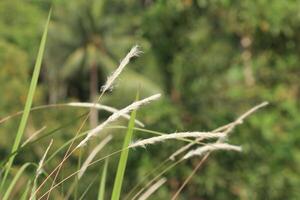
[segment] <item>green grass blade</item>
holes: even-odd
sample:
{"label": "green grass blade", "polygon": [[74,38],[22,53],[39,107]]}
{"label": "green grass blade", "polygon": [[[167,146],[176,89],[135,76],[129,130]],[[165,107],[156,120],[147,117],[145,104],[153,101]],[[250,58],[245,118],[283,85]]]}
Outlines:
{"label": "green grass blade", "polygon": [[106,179],[107,173],[108,163],[108,159],[105,159],[105,162],[102,173],[101,178],[99,189],[98,196],[98,200],[104,200],[105,194],[105,189]]}
{"label": "green grass blade", "polygon": [[[75,186],[74,199],[77,200],[79,187],[78,188],[79,184],[79,180],[78,176],[75,176],[75,181],[74,179]],[[80,170],[82,162],[82,158],[83,154],[82,149],[81,147],[79,150],[79,157],[77,165],[77,171]],[[75,139],[74,137],[73,141]]]}
{"label": "green grass blade", "polygon": [[[24,110],[18,130],[13,146],[11,152],[15,152],[19,147],[24,131],[25,130],[29,115],[32,104],[33,99],[37,84],[41,66],[43,56],[45,47],[48,29],[48,27],[51,15],[51,9],[50,9],[47,21],[41,41],[38,53],[36,62],[35,64],[33,73],[28,94]],[[2,180],[0,188],[0,193],[2,190],[8,174],[13,163],[15,156],[15,155],[10,158],[6,168],[4,176]]]}
{"label": "green grass blade", "polygon": [[[19,147],[16,151],[12,152],[3,159],[0,164],[0,168],[1,168],[8,162],[11,157],[23,151],[24,150],[30,148],[32,144],[33,145],[37,143],[41,140],[45,138],[53,135],[58,133],[60,131],[72,125],[77,121],[86,115],[84,114],[83,114],[72,120],[56,128],[33,140],[29,142],[25,145],[23,147]],[[82,138],[85,135],[81,135]]]}
{"label": "green grass blade", "polygon": [[31,183],[31,181],[28,181],[27,185],[26,186],[25,190],[20,198],[20,200],[27,200],[28,198],[29,191]]}
{"label": "green grass blade", "polygon": [[134,127],[134,123],[136,116],[136,110],[134,110],[131,114],[131,116],[128,127],[125,137],[123,145],[123,149],[124,149],[121,154],[118,166],[117,173],[115,178],[113,190],[111,199],[114,200],[119,200],[122,186],[124,174],[125,172],[127,162],[129,150],[128,147],[131,141],[131,140],[133,133]]}
{"label": "green grass blade", "polygon": [[28,166],[32,164],[30,163],[25,163],[19,170],[15,176],[14,177],[8,188],[5,193],[2,200],[8,200],[10,194],[13,188],[20,177]]}
{"label": "green grass blade", "polygon": [[36,192],[37,186],[37,180],[38,182],[37,178],[38,177],[36,177],[33,182],[33,184],[30,197],[29,199],[32,200],[36,200],[36,196],[34,194],[35,190]]}

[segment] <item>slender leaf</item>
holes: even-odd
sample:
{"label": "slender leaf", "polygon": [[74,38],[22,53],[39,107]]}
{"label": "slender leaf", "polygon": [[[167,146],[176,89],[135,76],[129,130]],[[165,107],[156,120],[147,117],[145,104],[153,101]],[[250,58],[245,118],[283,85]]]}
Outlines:
{"label": "slender leaf", "polygon": [[84,114],[77,117],[78,118],[73,119],[67,123],[64,124],[50,131],[35,139],[29,142],[25,145],[18,148],[16,151],[12,152],[3,159],[0,164],[0,168],[1,168],[8,162],[11,157],[17,154],[25,149],[32,147],[30,146],[32,145],[39,142],[41,140],[45,138],[54,134],[58,133],[58,131],[62,130],[72,125],[77,121],[86,115],[87,114]]}
{"label": "slender leaf", "polygon": [[98,196],[98,200],[104,200],[105,194],[105,189],[106,179],[107,173],[108,163],[108,159],[106,159],[105,162],[102,173],[101,178],[99,189]]}
{"label": "slender leaf", "polygon": [[[134,110],[131,114],[131,116],[128,127],[126,135],[124,141],[123,146],[123,150],[120,157],[117,171],[114,183],[114,185],[111,199],[114,200],[119,200],[122,186],[124,174],[125,172],[127,162],[129,150],[128,147],[131,141],[134,129],[134,123],[136,116],[136,110]],[[137,94],[137,98],[138,100],[138,96]]]}
{"label": "slender leaf", "polygon": [[27,185],[26,186],[25,190],[20,199],[21,200],[27,200],[28,198],[27,199],[28,196],[31,183],[31,181],[28,181]]}
{"label": "slender leaf", "polygon": [[9,197],[13,188],[20,177],[23,173],[27,167],[31,165],[31,163],[25,163],[18,171],[16,175],[14,177],[8,188],[5,193],[2,200],[8,200]]}
{"label": "slender leaf", "polygon": [[[43,35],[41,41],[38,53],[36,62],[35,64],[33,73],[28,94],[24,110],[18,130],[13,146],[11,152],[15,152],[19,147],[27,123],[35,92],[40,72],[42,60],[44,52],[46,41],[49,23],[51,15],[51,9],[50,9],[47,21],[45,27]],[[4,176],[2,180],[0,188],[0,193],[2,190],[8,174],[13,163],[15,156],[15,155],[10,158],[6,168]]]}
{"label": "slender leaf", "polygon": [[89,190],[96,180],[96,176],[92,181],[86,188],[82,195],[80,196],[79,200],[83,200],[85,196]]}
{"label": "slender leaf", "polygon": [[[75,176],[75,181],[74,179],[75,186],[74,186],[75,188],[74,199],[77,200],[79,187],[78,188],[79,184],[79,180],[78,176]],[[77,170],[80,170],[82,162],[82,158],[83,154],[82,149],[81,147],[79,150],[79,157],[77,165]]]}

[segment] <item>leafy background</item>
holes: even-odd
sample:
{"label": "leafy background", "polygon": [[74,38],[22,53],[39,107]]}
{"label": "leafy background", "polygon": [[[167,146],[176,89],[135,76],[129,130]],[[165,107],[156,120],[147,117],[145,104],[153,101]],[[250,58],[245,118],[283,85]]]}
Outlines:
{"label": "leafy background", "polygon": [[[39,42],[50,6],[53,5],[53,14],[50,25],[47,45],[37,92],[34,101],[34,106],[75,101],[90,101],[94,99],[107,77],[115,68],[119,61],[134,44],[140,44],[144,53],[140,58],[134,60],[122,75],[115,88],[102,99],[102,103],[120,108],[134,100],[136,91],[139,87],[142,97],[159,92],[164,93],[161,100],[138,111],[138,118],[147,124],[147,128],[164,132],[195,130],[211,130],[233,120],[240,114],[256,104],[266,100],[271,103],[268,107],[252,116],[233,133],[232,138],[234,143],[243,145],[244,150],[242,154],[228,153],[215,153],[191,181],[181,194],[181,199],[300,199],[300,134],[300,80],[300,48],[300,2],[296,0],[246,0],[242,1],[230,0],[183,0],[179,1],[155,0],[124,1],[110,0],[38,1],[2,0],[0,4],[0,118],[23,109]],[[130,152],[123,190],[125,194],[149,171],[160,163],[183,143],[173,141]],[[25,134],[26,138],[45,125],[47,132],[73,120],[86,110],[70,108],[57,108],[32,112]],[[177,166],[167,174],[168,181],[153,197],[153,199],[169,199],[193,169],[200,158],[196,158]],[[15,118],[0,125],[0,158],[9,153],[19,118]],[[29,150],[25,150],[17,156],[16,166],[24,161],[39,161],[50,138],[46,138]],[[55,150],[73,136],[79,125],[78,119],[72,126],[65,127],[53,136]],[[104,155],[121,147],[124,131],[114,131],[115,141],[100,154]],[[80,186],[80,191],[98,173],[103,163],[91,168]],[[111,159],[108,170],[108,191],[112,186],[117,160]],[[66,164],[62,173],[67,173],[76,169],[78,154],[75,154]],[[88,194],[92,199],[99,183],[95,183]],[[62,154],[47,167],[51,170],[61,159]],[[55,194],[57,198],[63,196],[65,189],[61,188]],[[24,178],[16,186],[16,194],[25,182]],[[143,133],[135,133],[136,138],[150,136]],[[99,121],[108,116],[104,113],[99,113]]]}

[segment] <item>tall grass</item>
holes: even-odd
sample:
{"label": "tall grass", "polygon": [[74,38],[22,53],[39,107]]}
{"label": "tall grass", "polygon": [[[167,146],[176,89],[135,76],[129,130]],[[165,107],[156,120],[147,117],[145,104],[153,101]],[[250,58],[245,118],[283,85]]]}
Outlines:
{"label": "tall grass", "polygon": [[16,175],[14,177],[6,190],[2,199],[3,200],[8,200],[9,196],[11,193],[14,187],[18,180],[24,172],[26,168],[30,166],[32,164],[30,163],[25,163],[18,171]]}
{"label": "tall grass", "polygon": [[[39,49],[31,81],[28,94],[20,124],[11,150],[12,153],[18,150],[23,135],[26,127],[32,104],[40,72],[43,56],[45,48],[49,24],[52,10],[50,9],[47,21],[44,30]],[[2,193],[3,187],[5,183],[16,155],[13,155],[9,160],[6,166],[5,173],[4,171],[4,176],[2,179],[0,187],[0,194]]]}
{"label": "tall grass", "polygon": [[[72,197],[77,200],[86,198],[88,191],[99,178],[96,177],[86,186],[84,192],[80,191],[77,186],[81,184],[81,180],[88,171],[89,167],[105,160],[104,165],[101,169],[98,192],[94,197],[103,200],[105,196],[109,196],[106,192],[107,187],[106,180],[109,174],[115,174],[111,196],[111,200],[117,200],[122,199],[123,195],[122,191],[128,158],[130,149],[142,146],[151,145],[155,145],[172,140],[179,140],[185,142],[183,146],[174,152],[154,170],[146,175],[143,180],[139,183],[128,193],[127,198],[144,200],[149,198],[155,191],[159,190],[162,185],[167,182],[167,178],[161,178],[164,174],[186,160],[192,157],[197,156],[201,158],[191,174],[187,178],[172,198],[176,199],[179,195],[181,191],[213,151],[219,150],[242,151],[241,147],[237,145],[228,144],[230,134],[236,126],[242,124],[244,119],[254,112],[267,104],[266,102],[258,105],[246,112],[234,121],[215,130],[205,132],[191,131],[176,133],[163,133],[156,131],[143,128],[136,128],[135,125],[144,126],[144,124],[136,119],[137,109],[157,99],[162,95],[158,94],[139,100],[139,94],[136,98],[136,101],[120,110],[100,104],[99,102],[85,103],[80,102],[72,103],[40,106],[33,108],[32,104],[37,84],[47,37],[47,33],[51,15],[51,10],[50,10],[41,41],[36,61],[24,110],[17,113],[6,118],[0,122],[1,123],[19,114],[23,114],[21,120],[11,151],[6,160],[2,160],[3,165],[0,166],[4,172],[0,187],[0,198],[7,200],[10,198],[15,198],[12,193],[16,184],[21,177],[25,174],[25,170],[30,166],[36,167],[36,173],[26,178],[26,183],[19,198],[23,200],[30,198],[31,199],[46,199],[50,198],[50,193],[69,179],[75,177],[75,181],[69,189],[68,194],[63,194],[64,198]],[[88,116],[83,121],[81,126],[74,137],[65,142],[46,159],[46,155],[52,143],[50,143],[44,155],[41,159],[39,165],[27,162],[22,165],[10,182],[7,181],[16,156],[19,151],[53,134],[61,128],[55,129],[47,133],[40,131],[32,138],[26,141],[20,146],[29,116],[31,110],[47,109],[60,107],[62,106],[71,106],[75,109],[82,107],[102,109],[112,113],[109,117],[92,130],[82,132],[81,130]],[[57,182],[56,180],[64,162],[78,149],[81,151],[84,146],[92,144],[89,141],[95,137],[101,135],[104,129],[126,129],[122,148],[99,158],[93,162],[99,151],[106,147],[111,139],[111,136],[104,137],[94,150],[86,155],[80,155],[80,161],[76,171],[66,176],[62,176],[61,180]],[[139,56],[141,52],[137,46],[134,46],[120,63],[116,70],[108,78],[104,86],[98,100],[103,96],[105,91],[109,90],[113,85],[114,81],[118,78],[132,57]],[[67,148],[68,148],[63,159],[51,172],[47,174],[46,178],[40,183],[38,178],[43,168],[49,164],[59,153],[63,152]],[[116,172],[108,168],[108,158],[120,154],[119,160]],[[155,136],[132,142],[134,131],[141,131]],[[116,121],[122,117],[130,120],[127,127],[114,126],[110,126],[112,122]],[[54,175],[50,188],[46,188],[48,180]],[[81,156],[86,156],[86,159],[81,166]],[[148,180],[148,177],[155,175],[153,179]],[[71,149],[74,142],[76,144],[75,148]],[[72,124],[63,125],[62,127],[72,125]],[[79,119],[86,116],[79,116]],[[194,145],[197,148],[191,149]],[[211,140],[216,140],[212,144]]]}
{"label": "tall grass", "polygon": [[[117,172],[115,178],[114,185],[113,189],[112,196],[111,200],[119,200],[120,198],[121,191],[123,180],[127,162],[129,150],[128,147],[131,141],[133,133],[134,127],[134,121],[136,117],[136,110],[133,110],[129,123],[127,133],[126,133],[123,145],[123,149],[124,149],[121,154],[118,166]],[[139,98],[137,94],[137,99]]]}
{"label": "tall grass", "polygon": [[105,197],[105,191],[106,183],[107,171],[109,160],[110,159],[105,159],[105,161],[101,176],[99,187],[98,194],[98,199],[96,200],[103,200]]}

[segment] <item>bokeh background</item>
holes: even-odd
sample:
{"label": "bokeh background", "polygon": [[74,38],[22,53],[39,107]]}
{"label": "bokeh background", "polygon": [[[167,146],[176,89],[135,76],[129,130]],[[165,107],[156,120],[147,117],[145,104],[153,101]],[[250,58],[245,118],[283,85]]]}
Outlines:
{"label": "bokeh background", "polygon": [[[141,46],[143,53],[139,58],[132,61],[121,76],[115,87],[102,98],[101,103],[120,108],[133,101],[138,88],[142,97],[159,92],[163,93],[163,97],[160,101],[144,107],[138,111],[138,118],[146,124],[148,129],[169,133],[177,131],[211,130],[228,123],[235,119],[246,110],[263,101],[269,101],[270,105],[251,116],[232,134],[231,143],[243,145],[243,153],[224,152],[214,153],[188,184],[181,194],[180,199],[206,200],[211,199],[300,199],[300,41],[300,0],[176,0],[172,1],[162,0],[60,0],[56,1],[0,0],[0,119],[23,109],[40,40],[49,10],[52,4],[53,10],[39,84],[34,101],[34,106],[78,101],[91,102],[98,94],[108,75],[115,69],[119,62],[133,45],[137,44]],[[58,128],[58,131],[21,152],[17,157],[15,167],[22,163],[31,161],[38,162],[51,138],[55,139],[52,151],[59,147],[67,140],[73,137],[80,124],[78,118],[86,109],[60,107],[35,111],[31,113],[24,140],[37,130],[46,125],[45,133]],[[130,152],[123,190],[124,195],[149,171],[159,164],[184,143],[177,141],[170,141],[143,149],[137,149]],[[200,158],[194,158],[177,166],[166,174],[168,181],[151,199],[169,199],[177,190],[198,162]],[[0,124],[0,158],[9,154],[20,118],[16,117]],[[121,148],[124,130],[106,130],[114,133],[114,141],[99,154],[100,157]],[[89,169],[80,185],[80,191],[83,191],[92,178],[99,175],[103,162]],[[118,156],[110,158],[108,177],[108,191],[112,187]],[[75,170],[77,166],[78,155],[74,154],[65,165],[62,174],[67,174]],[[68,182],[54,192],[57,199],[62,198],[67,190]],[[97,180],[88,193],[87,199],[93,199],[98,188]],[[45,168],[52,170],[63,157],[63,152]],[[18,183],[15,189],[22,188],[26,182],[25,176]],[[101,121],[109,115],[100,111],[98,120]],[[150,137],[145,133],[135,133],[135,138]],[[86,149],[87,153],[101,138],[96,140]],[[86,127],[92,126],[96,122],[91,120]],[[126,120],[118,123],[126,125]],[[72,122],[71,126],[65,125]]]}

